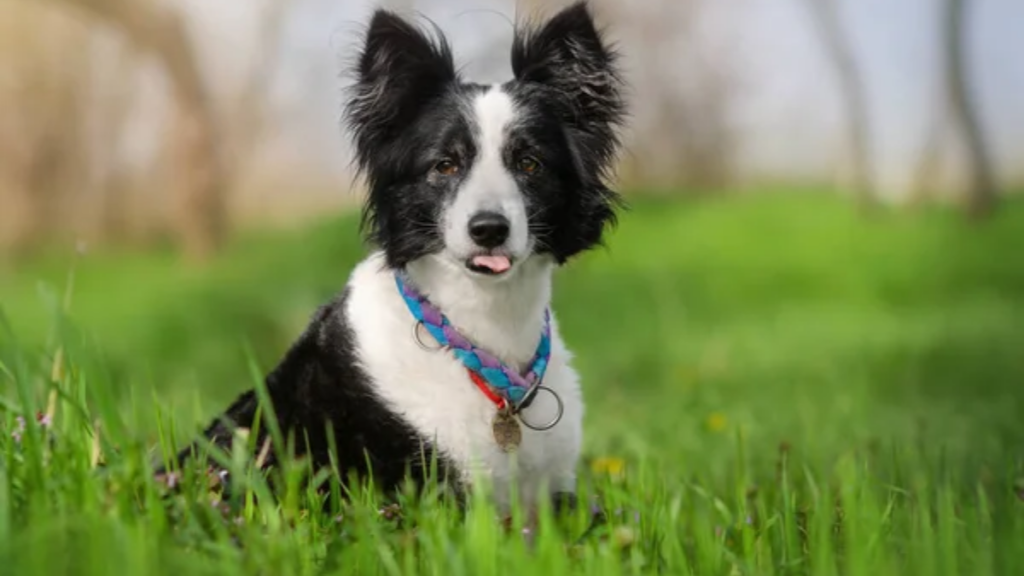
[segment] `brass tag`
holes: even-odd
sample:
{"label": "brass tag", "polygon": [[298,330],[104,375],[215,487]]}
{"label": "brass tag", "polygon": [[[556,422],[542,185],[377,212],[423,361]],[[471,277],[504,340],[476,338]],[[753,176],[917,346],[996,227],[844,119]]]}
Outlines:
{"label": "brass tag", "polygon": [[519,422],[509,409],[502,409],[497,412],[492,424],[492,429],[494,437],[500,449],[504,452],[510,452],[515,450],[520,444],[522,440],[522,431]]}

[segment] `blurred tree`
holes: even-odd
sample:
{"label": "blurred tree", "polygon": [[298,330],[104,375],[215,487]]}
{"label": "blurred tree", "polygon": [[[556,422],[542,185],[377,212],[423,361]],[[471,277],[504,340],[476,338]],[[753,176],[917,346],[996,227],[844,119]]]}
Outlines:
{"label": "blurred tree", "polygon": [[630,111],[628,157],[623,163],[623,179],[630,184],[667,190],[707,191],[724,189],[734,177],[737,147],[733,116],[740,83],[728,51],[729,41],[718,36],[710,38],[700,33],[715,28],[711,23],[718,6],[708,0],[681,0],[664,3],[627,4],[622,2],[606,0],[599,4],[598,18],[613,23],[614,39],[630,46],[623,54],[623,67],[631,88],[631,101],[641,104]]}
{"label": "blurred tree", "polygon": [[117,28],[137,46],[153,54],[164,68],[171,82],[176,105],[173,126],[174,152],[177,166],[173,218],[178,239],[186,254],[194,258],[205,258],[219,247],[225,234],[224,176],[214,112],[200,70],[196,53],[180,13],[159,3],[146,0],[51,0],[85,12]]}
{"label": "blurred tree", "polygon": [[[88,30],[75,22],[46,15],[35,15],[22,5],[0,5],[0,107],[9,112],[0,114],[0,197],[3,203],[0,212],[0,247],[16,251],[30,246],[32,241],[42,234],[55,228],[55,223],[64,221],[67,213],[80,209],[72,189],[82,196],[89,196],[92,172],[90,155],[81,152],[88,149],[91,134],[88,98],[92,82],[91,49]],[[50,37],[38,35],[39,26],[55,33]]]}
{"label": "blurred tree", "polygon": [[249,59],[249,67],[235,71],[241,75],[237,88],[218,98],[219,121],[221,142],[224,152],[224,171],[225,189],[234,192],[246,184],[244,178],[254,172],[252,164],[256,158],[259,146],[265,142],[268,130],[272,128],[274,118],[270,95],[278,71],[278,59],[282,52],[282,27],[287,20],[287,11],[294,3],[290,0],[264,0],[255,25],[254,38],[254,54]]}
{"label": "blurred tree", "polygon": [[847,125],[853,184],[858,201],[863,209],[871,209],[877,204],[874,177],[871,122],[865,84],[850,41],[843,28],[838,0],[804,0],[812,17],[813,22],[837,76]]}
{"label": "blurred tree", "polygon": [[930,113],[920,155],[917,161],[912,187],[908,204],[915,207],[923,204],[930,199],[941,185],[941,172],[944,148],[949,127],[948,122],[949,109],[948,92],[945,88],[946,83],[942,82],[933,92],[933,108]]}
{"label": "blurred tree", "polygon": [[967,152],[968,172],[966,207],[969,217],[980,218],[989,215],[995,208],[998,196],[992,163],[981,123],[972,97],[968,79],[967,28],[967,0],[945,0],[943,6],[944,18],[945,72],[950,109],[955,126],[960,133]]}
{"label": "blurred tree", "polygon": [[[24,61],[18,70],[4,70],[20,80],[11,85],[33,85],[16,94],[21,104],[12,103],[4,109],[42,109],[42,105],[28,97],[26,90],[57,96],[56,84],[45,91],[37,83],[51,77],[73,95],[89,91],[81,86],[87,81],[104,93],[91,99],[80,97],[70,99],[80,113],[73,120],[88,123],[92,140],[87,144],[74,137],[72,117],[52,111],[0,123],[0,143],[8,158],[0,172],[0,192],[19,215],[10,233],[0,234],[0,245],[30,241],[60,220],[44,213],[47,205],[64,206],[70,203],[49,201],[50,191],[64,191],[77,199],[88,195],[84,177],[41,182],[32,181],[33,174],[65,174],[76,162],[89,165],[93,173],[92,186],[103,190],[89,205],[96,207],[89,214],[77,214],[77,226],[90,219],[106,236],[117,235],[133,217],[126,215],[140,195],[129,175],[116,168],[124,162],[113,144],[121,135],[129,104],[140,86],[125,83],[112,90],[104,90],[93,66],[97,55],[83,47],[97,38],[120,36],[126,49],[112,56],[109,50],[99,59],[122,70],[129,79],[140,70],[138,54],[149,55],[166,77],[172,108],[169,122],[151,122],[166,129],[165,159],[169,160],[169,174],[157,186],[168,186],[169,226],[186,256],[203,259],[220,247],[228,229],[227,196],[247,169],[270,123],[269,93],[277,70],[276,59],[281,51],[281,32],[291,0],[264,0],[254,21],[255,46],[248,68],[231,69],[239,83],[227,91],[225,75],[204,74],[200,61],[204,47],[189,32],[182,9],[154,0],[49,0],[51,11],[29,2],[4,4],[5,11],[18,9],[37,20],[37,27],[24,25],[26,40],[12,52],[11,62]],[[66,40],[67,33],[53,34],[60,39],[49,44],[73,46],[49,75],[33,67],[30,47],[41,42],[31,40],[54,26],[42,20],[78,23],[78,35]],[[54,156],[43,144],[60,139],[67,152]],[[62,126],[49,140],[42,138],[49,125]],[[37,138],[5,138],[5,134],[37,134]],[[154,188],[153,171],[149,169],[148,189]],[[149,200],[148,212],[154,211],[156,204]],[[4,18],[14,23],[25,19]],[[115,35],[101,33],[113,29]]]}

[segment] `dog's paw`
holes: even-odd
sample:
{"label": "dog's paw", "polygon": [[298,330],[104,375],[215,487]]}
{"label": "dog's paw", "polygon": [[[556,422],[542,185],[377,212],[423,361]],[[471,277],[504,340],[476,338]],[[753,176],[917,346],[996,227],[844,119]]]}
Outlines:
{"label": "dog's paw", "polygon": [[578,503],[576,494],[571,492],[557,492],[552,495],[552,502],[553,510],[556,515],[562,515],[571,513],[576,510]]}

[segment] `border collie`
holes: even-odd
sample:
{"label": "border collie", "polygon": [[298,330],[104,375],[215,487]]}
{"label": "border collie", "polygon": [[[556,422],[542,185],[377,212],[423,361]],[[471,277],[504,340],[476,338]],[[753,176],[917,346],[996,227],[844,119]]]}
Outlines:
{"label": "border collie", "polygon": [[[265,380],[279,428],[297,439],[296,451],[316,467],[330,465],[331,451],[346,477],[371,478],[379,489],[395,490],[405,478],[422,479],[433,461],[446,482],[463,494],[476,478],[487,479],[500,509],[507,509],[513,488],[530,507],[550,496],[571,504],[574,498],[584,410],[578,378],[549,307],[554,270],[572,257],[601,243],[603,229],[614,221],[619,198],[605,183],[618,146],[617,131],[625,112],[616,56],[599,34],[587,4],[580,1],[539,25],[517,29],[511,52],[513,80],[486,86],[462,80],[442,32],[427,33],[386,9],[374,12],[355,66],[357,79],[345,111],[354,139],[358,167],[369,183],[362,228],[379,249],[355,267],[342,293],[316,312],[307,328]],[[242,395],[204,434],[216,446],[230,451],[235,427],[251,428],[259,405],[254,390]],[[255,442],[265,447],[257,460],[264,468],[277,462],[266,435]],[[178,454],[179,463],[196,453],[195,445]]]}

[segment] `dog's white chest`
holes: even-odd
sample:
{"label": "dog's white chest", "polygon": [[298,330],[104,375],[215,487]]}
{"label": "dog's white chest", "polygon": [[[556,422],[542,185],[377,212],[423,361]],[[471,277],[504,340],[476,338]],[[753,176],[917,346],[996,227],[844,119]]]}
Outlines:
{"label": "dog's white chest", "polygon": [[[524,503],[532,503],[545,492],[574,491],[576,462],[579,454],[583,408],[576,374],[569,364],[569,357],[553,322],[551,356],[543,383],[561,399],[562,415],[557,425],[539,432],[521,424],[522,442],[511,454],[503,451],[494,437],[494,424],[497,408],[471,380],[464,366],[449,351],[425,349],[414,337],[414,320],[395,289],[393,277],[372,264],[372,258],[357,268],[352,277],[347,313],[353,329],[360,361],[380,398],[456,465],[466,481],[473,483],[483,480],[492,484],[498,506],[506,506],[513,488]],[[553,395],[540,394],[525,416],[535,426],[546,425],[557,411]]]}

